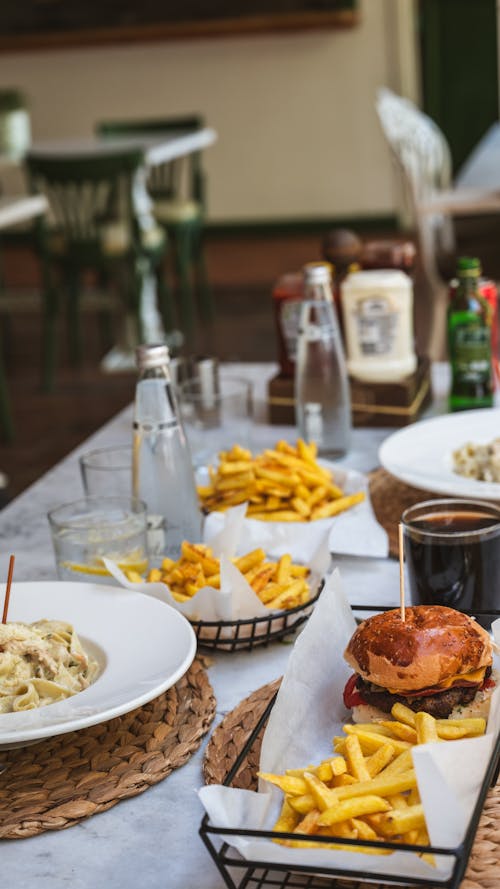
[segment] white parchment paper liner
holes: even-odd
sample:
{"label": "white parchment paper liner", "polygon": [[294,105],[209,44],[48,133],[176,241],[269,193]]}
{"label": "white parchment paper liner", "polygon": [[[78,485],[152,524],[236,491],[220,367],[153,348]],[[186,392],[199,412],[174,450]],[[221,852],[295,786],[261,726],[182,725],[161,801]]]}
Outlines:
{"label": "white parchment paper liner", "polygon": [[[108,569],[115,579],[124,587],[158,597],[169,604],[189,619],[195,621],[229,621],[244,620],[259,617],[269,617],[273,612],[265,606],[239,570],[230,560],[238,552],[248,552],[256,547],[246,539],[244,516],[246,507],[244,504],[228,510],[223,515],[223,525],[209,542],[215,557],[220,559],[221,590],[208,586],[200,589],[192,599],[186,602],[177,602],[166,584],[150,582],[131,583],[116,564],[109,559],[104,560]],[[312,598],[315,594],[321,580],[328,569],[330,561],[327,535],[318,541],[318,547],[308,563],[311,572],[308,578]],[[266,624],[262,632],[269,632],[269,628]],[[282,610],[275,614],[287,613]],[[280,629],[273,625],[272,630]]]}
{"label": "white parchment paper liner", "polygon": [[[244,541],[249,550],[261,546],[271,557],[276,558],[289,552],[295,560],[306,563],[312,558],[322,540],[327,536],[330,552],[358,556],[386,557],[388,553],[388,536],[375,517],[370,499],[368,480],[366,476],[354,470],[342,469],[327,461],[320,461],[322,465],[331,471],[335,482],[348,495],[362,490],[365,494],[364,501],[332,518],[320,519],[310,522],[268,522],[247,518],[244,522]],[[212,512],[205,518],[204,539],[208,540],[224,526],[224,512]],[[199,483],[206,483],[206,478],[198,476]]]}
{"label": "white parchment paper liner", "polygon": [[[343,659],[343,652],[355,627],[355,621],[343,591],[338,568],[327,579],[323,590],[308,623],[293,647],[284,677],[263,738],[260,761],[261,771],[280,773],[310,763],[318,763],[332,753],[332,736],[342,734],[342,724],[350,719],[342,700],[343,688],[352,671]],[[500,699],[498,688],[493,695],[487,734],[479,738],[423,745],[414,752],[414,763],[432,845],[454,848],[461,839],[468,823],[493,747],[499,725]],[[328,867],[353,868],[361,872],[431,878],[437,881],[449,878],[454,859],[441,855],[433,867],[411,852],[398,851],[384,856],[332,850],[286,848],[266,839],[226,838],[246,859],[274,863],[310,865],[315,868]],[[283,796],[279,789],[261,781],[258,793],[216,785],[201,788],[199,795],[213,825],[232,828],[271,830],[279,814]]]}

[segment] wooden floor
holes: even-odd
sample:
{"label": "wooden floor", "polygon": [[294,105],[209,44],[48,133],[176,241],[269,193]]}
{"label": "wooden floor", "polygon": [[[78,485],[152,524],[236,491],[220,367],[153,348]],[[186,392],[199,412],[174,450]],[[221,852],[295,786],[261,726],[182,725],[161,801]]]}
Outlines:
{"label": "wooden floor", "polygon": [[[135,372],[104,373],[98,368],[105,349],[96,334],[96,315],[90,311],[84,315],[85,359],[82,367],[76,371],[68,365],[64,327],[59,330],[60,361],[55,389],[49,394],[40,392],[40,367],[41,335],[38,302],[36,297],[22,313],[13,312],[3,331],[3,350],[16,433],[14,442],[10,444],[0,441],[0,469],[8,478],[8,488],[0,492],[0,504],[17,495],[133,399],[135,383]],[[294,237],[251,238],[232,236],[207,239],[207,261],[215,299],[216,315],[214,324],[198,329],[193,348],[196,353],[217,355],[221,360],[274,360],[275,342],[271,297],[272,283],[282,271],[299,269],[304,262],[320,258],[320,238],[316,235],[298,235]],[[36,288],[38,272],[34,259],[25,249],[12,248],[5,251],[4,276],[10,292],[22,302],[27,291]]]}

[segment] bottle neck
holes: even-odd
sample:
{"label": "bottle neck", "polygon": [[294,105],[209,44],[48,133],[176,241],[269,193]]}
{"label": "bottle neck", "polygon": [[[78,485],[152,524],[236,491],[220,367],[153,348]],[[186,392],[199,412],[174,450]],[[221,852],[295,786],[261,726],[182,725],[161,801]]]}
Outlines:
{"label": "bottle neck", "polygon": [[179,425],[178,410],[173,387],[170,380],[170,374],[167,366],[159,366],[142,370],[139,376],[136,388],[135,397],[134,424],[137,429],[137,424],[145,424],[152,427],[157,425],[173,427]]}
{"label": "bottle neck", "polygon": [[464,294],[473,296],[477,294],[478,284],[479,280],[477,276],[460,276],[458,280],[459,282],[459,288]]}
{"label": "bottle neck", "polygon": [[169,365],[165,364],[157,366],[141,368],[139,371],[138,382],[149,379],[157,379],[162,380],[167,383],[171,383],[171,377]]}
{"label": "bottle neck", "polygon": [[306,281],[304,288],[304,300],[309,301],[333,302],[333,294],[332,287],[330,282],[321,282],[319,283]]}

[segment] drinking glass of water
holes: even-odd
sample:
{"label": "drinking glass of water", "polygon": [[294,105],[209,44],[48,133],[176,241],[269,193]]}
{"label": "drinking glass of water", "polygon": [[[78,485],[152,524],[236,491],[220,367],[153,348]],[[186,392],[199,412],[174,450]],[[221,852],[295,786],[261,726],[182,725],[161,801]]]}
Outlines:
{"label": "drinking glass of water", "polygon": [[117,563],[122,570],[131,570],[144,573],[148,566],[146,536],[146,505],[138,499],[128,496],[116,497],[88,497],[56,507],[47,514],[51,531],[58,576],[61,580],[80,581],[93,581],[101,583],[116,583],[104,565],[104,557]]}

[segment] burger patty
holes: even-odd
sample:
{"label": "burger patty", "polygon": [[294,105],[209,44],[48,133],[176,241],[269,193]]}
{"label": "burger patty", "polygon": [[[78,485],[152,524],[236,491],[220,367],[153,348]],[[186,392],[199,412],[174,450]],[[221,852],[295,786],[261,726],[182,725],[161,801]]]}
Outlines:
{"label": "burger patty", "polygon": [[[390,714],[392,706],[396,703],[404,704],[415,712],[424,711],[437,718],[447,718],[454,709],[459,706],[465,706],[473,702],[479,686],[460,686],[452,687],[443,691],[425,696],[413,697],[406,697],[402,694],[393,694],[382,689],[374,691],[372,685],[358,676],[356,687],[366,704],[376,707],[386,713]],[[486,680],[491,673],[491,667],[487,667],[485,675]]]}

